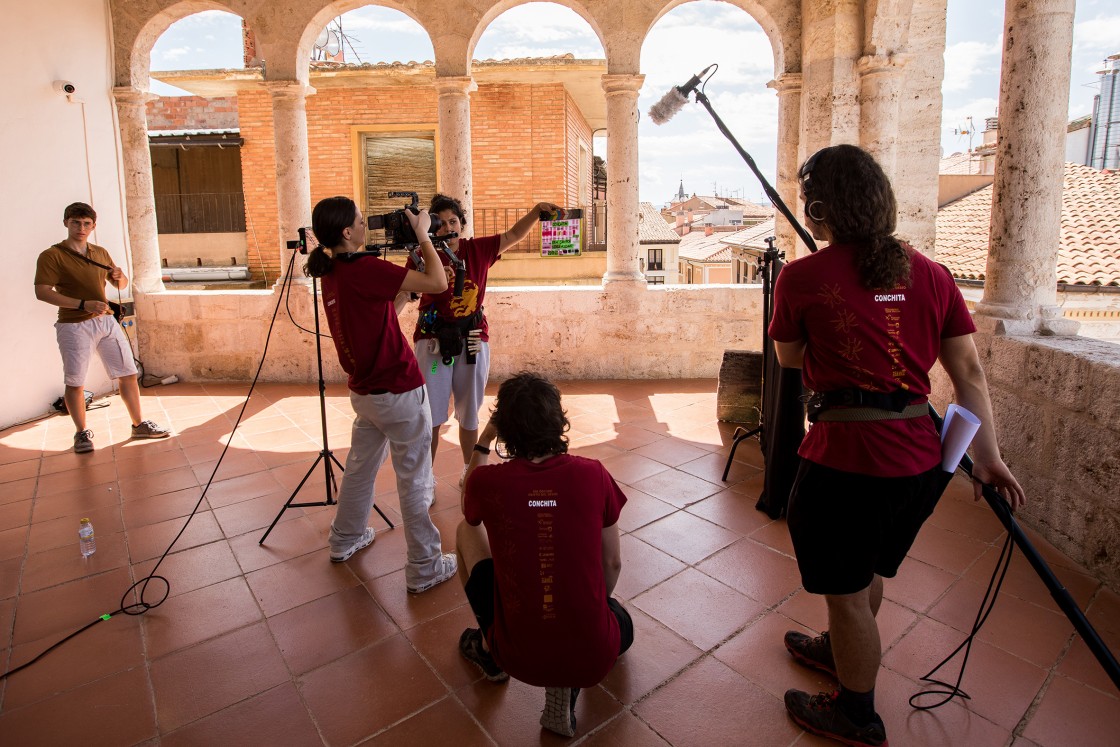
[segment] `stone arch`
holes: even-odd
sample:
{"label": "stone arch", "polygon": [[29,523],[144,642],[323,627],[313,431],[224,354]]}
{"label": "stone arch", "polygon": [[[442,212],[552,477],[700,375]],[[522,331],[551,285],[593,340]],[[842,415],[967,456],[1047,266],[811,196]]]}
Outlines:
{"label": "stone arch", "polygon": [[512,8],[536,2],[546,2],[564,7],[574,12],[587,23],[594,33],[606,53],[606,45],[603,32],[594,14],[584,5],[573,0],[498,0],[480,16],[470,36],[466,51],[467,58],[463,61],[468,71],[474,51],[482,35],[493,21],[501,15]]}
{"label": "stone arch", "polygon": [[[774,0],[724,0],[729,4],[742,10],[754,19],[763,30],[770,42],[774,59],[774,74],[775,78],[784,73],[801,72],[801,21],[799,4]],[[646,27],[639,44],[639,50],[649,32],[658,21],[671,11],[694,0],[669,0],[660,9]]]}
{"label": "stone arch", "polygon": [[182,19],[200,12],[214,10],[228,12],[246,19],[244,2],[237,0],[150,0],[146,5],[149,9],[149,13],[139,12],[133,14],[113,13],[115,85],[129,87],[147,91],[149,80],[151,51],[155,43],[172,24]]}

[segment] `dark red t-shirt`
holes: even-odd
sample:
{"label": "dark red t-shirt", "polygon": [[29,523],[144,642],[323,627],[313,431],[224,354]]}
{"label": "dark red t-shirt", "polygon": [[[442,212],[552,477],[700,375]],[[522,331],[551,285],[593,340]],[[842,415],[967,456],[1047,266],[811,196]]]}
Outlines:
{"label": "dark red t-shirt", "polygon": [[602,530],[615,524],[627,499],[606,469],[598,461],[564,454],[536,463],[518,458],[502,464],[481,466],[473,470],[464,492],[465,519],[472,525],[485,524],[495,568],[495,622],[488,641],[496,661],[513,677],[534,686],[591,687],[599,683],[615,664],[621,639],[616,618],[608,607],[602,564]]}
{"label": "dark red t-shirt", "polygon": [[[440,318],[446,321],[454,321],[471,315],[483,305],[489,268],[500,259],[500,235],[459,239],[456,256],[465,261],[465,279],[462,298],[453,297],[453,281],[443,293],[436,295],[424,293],[420,299],[418,320],[413,337],[414,341],[435,337],[429,332],[423,332],[421,326],[425,311],[433,307]],[[480,324],[482,341],[488,341],[488,324],[484,315]],[[450,265],[450,259],[440,250],[438,254],[444,266]],[[414,269],[411,258],[406,266]]]}
{"label": "dark red t-shirt", "polygon": [[[803,363],[803,382],[813,391],[829,391],[854,387],[885,393],[902,388],[917,396],[915,403],[924,402],[930,391],[929,373],[940,351],[941,339],[973,333],[976,328],[949,271],[917,252],[912,252],[910,286],[888,291],[866,289],[860,284],[853,246],[834,245],[785,265],[775,285],[774,315],[769,328],[770,337],[779,342],[808,341]],[[884,477],[919,475],[940,462],[940,441],[930,418],[922,418],[860,422],[817,422],[809,430],[798,452],[802,457],[831,468]]]}
{"label": "dark red t-shirt", "polygon": [[381,389],[394,393],[408,392],[424,384],[415,356],[400,328],[393,302],[407,273],[405,268],[377,258],[365,257],[351,262],[335,260],[333,271],[321,278],[324,310],[342,368],[349,375],[348,386],[353,391],[364,395]]}

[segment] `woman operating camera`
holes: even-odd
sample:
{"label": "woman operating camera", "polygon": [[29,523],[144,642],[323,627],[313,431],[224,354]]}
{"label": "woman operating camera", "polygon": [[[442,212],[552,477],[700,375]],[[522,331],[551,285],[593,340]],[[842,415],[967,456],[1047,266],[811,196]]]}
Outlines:
{"label": "woman operating camera", "polygon": [[418,237],[426,271],[409,270],[371,255],[354,254],[363,248],[366,231],[363,215],[351,199],[340,196],[322,200],[313,209],[312,226],[319,245],[308,256],[306,273],[321,278],[324,308],[339,360],[346,373],[355,417],[350,448],[329,541],[331,562],[343,562],[375,540],[374,529],[366,525],[373,502],[375,476],[387,454],[391,452],[407,547],[406,584],[409,593],[421,593],[456,575],[456,556],[442,553],[440,534],[427,513],[433,498],[434,482],[430,457],[431,419],[425,386],[417,362],[399,327],[394,301],[399,292],[440,293],[448,287],[445,271],[428,236],[430,215],[405,211]]}

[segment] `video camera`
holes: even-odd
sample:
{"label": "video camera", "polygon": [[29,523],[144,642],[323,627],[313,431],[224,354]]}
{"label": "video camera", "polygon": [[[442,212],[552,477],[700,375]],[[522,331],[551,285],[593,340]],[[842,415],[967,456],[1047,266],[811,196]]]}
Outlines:
{"label": "video camera", "polygon": [[[367,217],[367,227],[371,230],[380,230],[384,231],[386,243],[378,248],[402,248],[418,245],[418,239],[405,213],[406,209],[415,215],[419,214],[418,193],[406,191],[392,191],[387,194],[388,198],[405,197],[411,197],[411,203],[403,208],[381,215],[372,215]],[[442,224],[442,220],[435,213],[429,213],[431,224],[428,235],[434,237]]]}

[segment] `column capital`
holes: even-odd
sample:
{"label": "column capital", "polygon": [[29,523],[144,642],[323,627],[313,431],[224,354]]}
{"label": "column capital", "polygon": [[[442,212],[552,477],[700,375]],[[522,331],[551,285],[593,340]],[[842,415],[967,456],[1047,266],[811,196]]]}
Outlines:
{"label": "column capital", "polygon": [[637,95],[644,81],[645,76],[642,74],[604,74],[601,79],[602,88],[607,96],[632,93]]}
{"label": "column capital", "polygon": [[265,80],[264,86],[274,100],[287,101],[303,101],[306,97],[316,93],[316,89],[299,81],[293,80]]}
{"label": "column capital", "polygon": [[144,106],[150,101],[154,100],[159,97],[147,91],[130,86],[117,86],[112,89],[113,96],[118,105]]}
{"label": "column capital", "polygon": [[472,76],[441,76],[437,75],[434,82],[437,93],[441,97],[446,95],[451,96],[456,95],[465,96],[478,90],[478,86]]}
{"label": "column capital", "polygon": [[862,77],[885,74],[896,75],[901,74],[902,70],[913,56],[905,53],[895,53],[893,54],[876,54],[860,57],[856,66],[857,70]]}
{"label": "column capital", "polygon": [[802,88],[802,73],[791,73],[787,72],[781,74],[776,78],[768,82],[766,86],[776,91],[780,97],[780,95],[788,93],[800,92]]}

